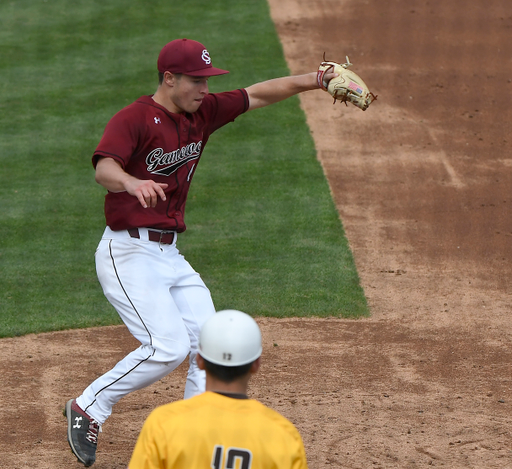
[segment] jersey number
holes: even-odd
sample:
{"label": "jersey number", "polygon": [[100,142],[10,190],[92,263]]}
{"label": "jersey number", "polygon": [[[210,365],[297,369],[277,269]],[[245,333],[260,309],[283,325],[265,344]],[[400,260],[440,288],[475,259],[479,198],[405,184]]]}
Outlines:
{"label": "jersey number", "polygon": [[[252,455],[250,451],[246,449],[236,448],[228,448],[225,459],[224,465],[222,466],[224,447],[221,445],[216,445],[214,449],[211,465],[212,469],[236,469],[250,469],[252,460]],[[240,460],[240,465],[236,467],[236,461]]]}

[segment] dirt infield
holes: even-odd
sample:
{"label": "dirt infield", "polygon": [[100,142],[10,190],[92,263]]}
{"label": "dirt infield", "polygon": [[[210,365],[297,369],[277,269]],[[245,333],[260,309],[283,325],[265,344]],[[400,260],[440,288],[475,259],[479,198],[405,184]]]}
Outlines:
{"label": "dirt infield", "polygon": [[[512,324],[511,319],[512,229],[512,158],[510,133],[512,80],[512,11],[508,0],[440,1],[270,0],[272,13],[292,74],[314,70],[325,51],[328,59],[343,61],[346,54],[379,98],[366,112],[332,103],[328,95],[320,92],[306,93],[300,98],[346,231],[372,312],[371,320],[258,320],[264,336],[264,364],[249,393],[290,418],[302,433],[311,468],[421,468],[429,466],[455,468],[512,468]],[[1,364],[0,413],[4,431],[0,443],[0,468],[82,468],[69,452],[62,410],[65,399],[73,397],[136,345],[123,326],[28,336],[0,341]],[[152,408],[182,396],[186,370],[183,366],[163,380],[122,400],[100,434],[96,469],[125,468],[141,424]],[[104,355],[90,354],[91,350],[102,350]]]}

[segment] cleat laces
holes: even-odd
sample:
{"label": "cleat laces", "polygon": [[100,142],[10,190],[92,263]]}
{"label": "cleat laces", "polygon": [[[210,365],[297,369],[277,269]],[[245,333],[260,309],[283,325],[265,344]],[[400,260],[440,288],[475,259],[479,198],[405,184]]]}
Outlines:
{"label": "cleat laces", "polygon": [[89,425],[88,432],[87,430],[86,440],[93,444],[97,444],[98,437],[98,433],[103,431],[102,430],[101,425],[99,425],[97,421],[95,419],[91,419]]}

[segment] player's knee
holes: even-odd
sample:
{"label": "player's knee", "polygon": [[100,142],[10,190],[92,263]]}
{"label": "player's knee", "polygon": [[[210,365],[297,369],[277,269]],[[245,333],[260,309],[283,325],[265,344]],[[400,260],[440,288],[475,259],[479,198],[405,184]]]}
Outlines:
{"label": "player's knee", "polygon": [[188,355],[190,351],[190,345],[177,342],[169,340],[163,340],[154,344],[155,353],[154,354],[153,359],[159,362],[173,366],[177,366],[185,360]]}

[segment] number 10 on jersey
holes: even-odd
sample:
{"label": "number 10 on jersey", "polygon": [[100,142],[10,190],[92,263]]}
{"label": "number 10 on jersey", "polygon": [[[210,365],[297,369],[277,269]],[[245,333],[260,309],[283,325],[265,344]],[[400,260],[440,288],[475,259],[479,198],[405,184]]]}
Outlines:
{"label": "number 10 on jersey", "polygon": [[[224,465],[222,463],[224,450],[224,446],[220,445],[216,445],[214,449],[211,465],[212,469],[234,469],[237,467],[240,469],[251,469],[252,454],[249,450],[240,448],[227,448]],[[237,459],[240,461],[240,465],[236,466]]]}

